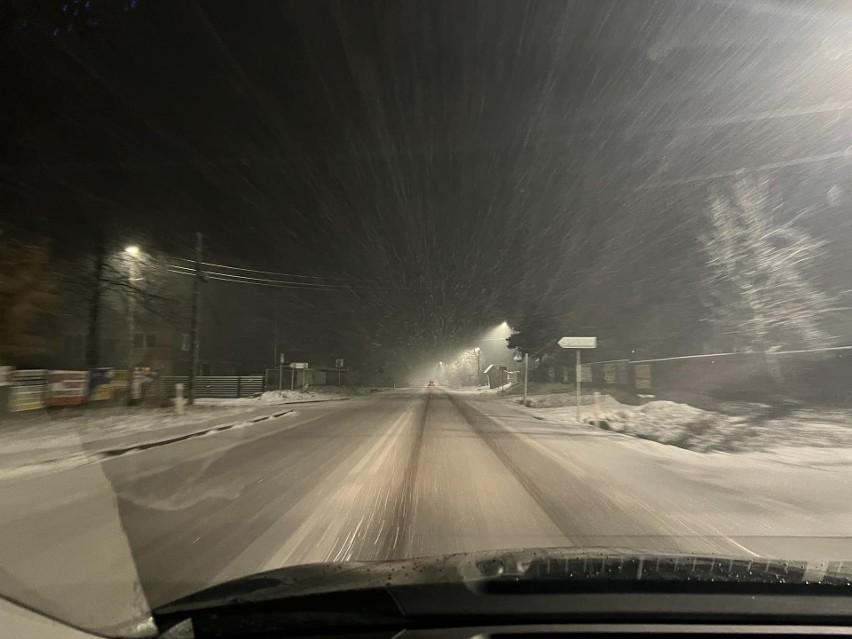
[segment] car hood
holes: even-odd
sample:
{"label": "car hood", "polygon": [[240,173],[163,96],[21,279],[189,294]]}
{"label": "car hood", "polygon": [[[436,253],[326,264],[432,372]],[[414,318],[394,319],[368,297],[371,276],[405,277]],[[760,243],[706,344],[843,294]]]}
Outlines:
{"label": "car hood", "polygon": [[577,549],[573,548],[540,548],[452,554],[409,560],[306,564],[267,571],[219,584],[155,609],[155,616],[178,614],[195,610],[292,598],[325,593],[393,587],[460,583],[497,586],[508,583],[542,584],[547,583],[575,584],[579,590],[616,579],[627,587],[634,582],[705,582],[717,584],[818,584],[852,586],[852,564],[848,562],[806,562],[721,556],[649,553],[640,549],[601,547]]}

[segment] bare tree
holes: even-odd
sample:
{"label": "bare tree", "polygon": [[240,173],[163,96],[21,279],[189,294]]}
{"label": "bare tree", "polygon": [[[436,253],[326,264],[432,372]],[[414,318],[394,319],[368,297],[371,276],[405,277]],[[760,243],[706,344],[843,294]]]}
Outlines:
{"label": "bare tree", "polygon": [[41,355],[47,350],[49,342],[49,323],[55,303],[55,280],[49,264],[50,254],[45,244],[16,241],[6,236],[0,230],[0,362],[17,364]]}
{"label": "bare tree", "polygon": [[[105,311],[113,317],[121,317],[126,320],[131,308],[136,310],[133,314],[154,320],[177,321],[182,309],[170,287],[174,285],[175,276],[169,274],[165,262],[149,254],[132,257],[117,249],[107,250],[103,238],[97,236],[94,254],[63,265],[60,271],[60,280],[64,292],[69,299],[84,302],[87,321],[86,337],[86,363],[89,368],[102,365],[100,347]],[[79,313],[84,312],[81,305],[75,309]],[[131,269],[131,259],[136,263]]]}
{"label": "bare tree", "polygon": [[709,212],[711,226],[708,234],[703,238],[708,259],[707,291],[711,296],[711,319],[723,333],[733,336],[739,346],[752,350],[763,351],[785,347],[818,347],[828,345],[833,338],[822,326],[826,313],[836,309],[830,296],[825,293],[809,274],[810,267],[823,254],[826,244],[795,225],[801,214],[784,223],[775,223],[769,201],[767,181],[752,179],[738,181],[731,195],[717,193],[713,198]]}

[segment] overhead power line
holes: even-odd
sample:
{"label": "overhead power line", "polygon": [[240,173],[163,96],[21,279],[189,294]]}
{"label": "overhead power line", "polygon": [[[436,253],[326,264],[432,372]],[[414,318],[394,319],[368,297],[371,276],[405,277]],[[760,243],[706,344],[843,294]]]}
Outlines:
{"label": "overhead power line", "polygon": [[[346,284],[330,284],[307,282],[294,281],[237,275],[230,273],[224,273],[213,271],[206,271],[205,275],[209,277],[218,276],[229,281],[252,283],[265,283],[314,288],[354,288]],[[176,269],[174,272],[181,274],[191,274],[192,268],[175,265],[170,265],[170,268]]]}
{"label": "overhead power line", "polygon": [[[206,279],[227,282],[277,288],[325,290],[386,290],[394,287],[378,285],[320,283],[237,275],[233,273],[222,272],[217,270],[204,270],[203,275]],[[168,264],[167,269],[170,273],[187,276],[195,276],[195,268],[172,264]],[[240,269],[245,272],[252,272],[248,269]]]}
{"label": "overhead power line", "polygon": [[[202,265],[218,268],[222,268],[239,271],[257,273],[267,275],[276,275],[284,277],[294,277],[310,279],[325,279],[319,276],[294,274],[245,268],[206,262],[201,262]],[[188,262],[193,262],[191,259],[176,257],[172,259]]]}

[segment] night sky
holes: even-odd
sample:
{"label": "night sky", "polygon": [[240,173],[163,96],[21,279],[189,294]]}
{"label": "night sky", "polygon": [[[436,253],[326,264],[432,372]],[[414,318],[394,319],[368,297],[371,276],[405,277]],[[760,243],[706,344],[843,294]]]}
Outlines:
{"label": "night sky", "polygon": [[531,316],[548,317],[561,332],[595,331],[616,356],[630,352],[632,331],[654,307],[686,327],[698,318],[696,262],[709,194],[745,171],[758,172],[774,183],[782,217],[811,207],[810,228],[835,243],[823,277],[833,286],[852,275],[849,253],[849,150],[852,146],[852,12],[846,2],[570,2],[560,1],[228,2],[117,0],[36,3],[18,0],[1,17],[0,81],[4,95],[0,125],[0,213],[11,229],[50,236],[68,252],[85,252],[94,229],[103,229],[116,243],[131,240],[176,256],[191,257],[195,231],[204,232],[211,261],[314,276],[347,289],[239,292],[251,298],[249,310],[267,319],[275,303],[291,313],[289,329],[323,355],[378,344],[388,357],[403,351],[425,357],[458,347],[504,319],[518,326]]}

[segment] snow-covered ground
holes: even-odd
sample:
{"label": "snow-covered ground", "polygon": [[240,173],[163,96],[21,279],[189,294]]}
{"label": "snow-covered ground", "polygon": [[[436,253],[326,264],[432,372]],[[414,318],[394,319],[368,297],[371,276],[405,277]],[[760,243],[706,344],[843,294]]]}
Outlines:
{"label": "snow-covered ground", "polygon": [[268,391],[257,397],[231,398],[221,399],[203,398],[196,400],[196,405],[207,407],[249,407],[306,401],[316,401],[346,398],[364,393],[366,389],[326,386],[310,387],[306,389],[274,391]]}
{"label": "snow-covered ground", "polygon": [[[505,395],[509,395],[518,391],[511,389],[515,388],[513,384],[509,383],[502,388],[491,389],[486,385],[475,387],[448,387],[447,390],[452,390],[453,393],[471,396],[494,397],[499,397]],[[443,388],[439,386],[436,388]]]}
{"label": "snow-covered ground", "polygon": [[184,414],[177,414],[173,408],[119,407],[90,408],[76,407],[17,415],[0,423],[0,477],[77,465],[97,458],[106,451],[141,446],[245,422],[267,415],[276,414],[290,405],[308,401],[312,402],[345,399],[351,395],[344,389],[268,392],[256,398],[224,399],[198,399],[194,407],[186,407]]}
{"label": "snow-covered ground", "polygon": [[[757,404],[730,404],[724,412],[707,411],[686,404],[669,401],[653,400],[637,405],[628,405],[602,393],[596,407],[593,395],[587,393],[582,396],[581,419],[588,429],[597,427],[590,423],[599,419],[597,428],[702,453],[730,454],[812,465],[852,464],[852,409],[791,409],[775,414],[770,406]],[[561,385],[536,385],[529,397],[532,414],[549,422],[577,424],[574,390]],[[502,401],[516,405],[520,400],[516,394]]]}

